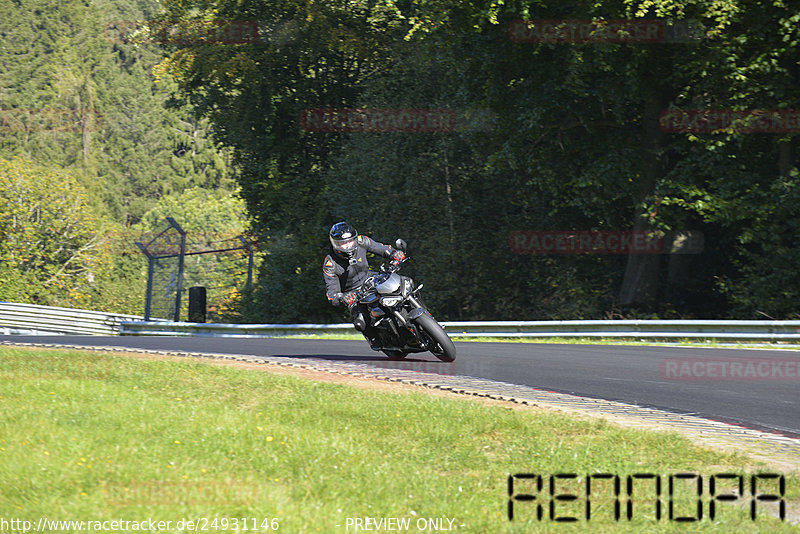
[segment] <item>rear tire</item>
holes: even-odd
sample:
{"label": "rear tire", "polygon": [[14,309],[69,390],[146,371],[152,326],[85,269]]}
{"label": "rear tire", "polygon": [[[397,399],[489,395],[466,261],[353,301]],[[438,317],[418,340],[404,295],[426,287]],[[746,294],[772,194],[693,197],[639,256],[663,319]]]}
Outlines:
{"label": "rear tire", "polygon": [[432,347],[430,351],[440,360],[446,362],[454,362],[456,355],[456,349],[453,342],[439,324],[429,313],[425,312],[416,319],[414,321],[434,343],[435,347]]}

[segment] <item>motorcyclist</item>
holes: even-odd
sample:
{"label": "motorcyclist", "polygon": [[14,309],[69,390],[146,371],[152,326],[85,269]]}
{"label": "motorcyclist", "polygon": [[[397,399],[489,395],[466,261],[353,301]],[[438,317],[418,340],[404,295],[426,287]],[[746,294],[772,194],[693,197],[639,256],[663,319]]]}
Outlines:
{"label": "motorcyclist", "polygon": [[345,221],[333,225],[329,232],[330,250],[323,263],[323,271],[328,300],[335,306],[347,305],[352,315],[354,325],[368,340],[373,351],[382,349],[377,342],[375,330],[370,323],[366,306],[357,302],[356,291],[372,273],[367,260],[367,252],[392,259],[392,262],[400,263],[406,258],[403,252],[373,240],[367,236],[358,234],[354,227]]}

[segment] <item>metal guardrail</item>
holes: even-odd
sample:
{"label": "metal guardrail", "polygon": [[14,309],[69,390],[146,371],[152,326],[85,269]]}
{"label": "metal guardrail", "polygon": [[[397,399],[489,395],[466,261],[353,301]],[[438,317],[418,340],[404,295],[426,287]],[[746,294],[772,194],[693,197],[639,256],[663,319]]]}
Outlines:
{"label": "metal guardrail", "polygon": [[[268,337],[325,334],[358,334],[351,323],[327,324],[231,324],[160,321],[145,321],[139,316],[115,314],[86,310],[0,302],[0,334],[45,334],[142,335],[234,337]],[[760,340],[765,341],[800,341],[800,321],[720,320],[578,320],[574,321],[474,321],[441,323],[451,337],[520,337],[577,337],[652,339],[688,338]]]}
{"label": "metal guardrail", "polygon": [[[800,341],[800,321],[690,320],[584,320],[580,321],[494,321],[472,322],[441,322],[450,337],[586,337],[652,339],[687,338],[760,340],[777,341]],[[335,334],[356,334],[351,323],[333,324],[222,324],[146,321],[122,322],[120,329],[121,335],[155,335],[233,337],[271,337],[291,335]]]}
{"label": "metal guardrail", "polygon": [[634,338],[704,338],[727,339],[800,340],[800,321],[721,320],[575,320],[573,321],[543,321],[521,322],[505,321],[483,322],[455,322],[443,323],[451,336],[512,337],[611,337]]}
{"label": "metal guardrail", "polygon": [[226,337],[273,337],[291,335],[333,334],[358,334],[352,323],[332,324],[233,324],[211,323],[198,323],[163,321],[127,321],[120,324],[120,335],[127,335],[199,336]]}
{"label": "metal guardrail", "polygon": [[124,321],[135,321],[144,319],[139,316],[107,313],[87,310],[14,303],[0,302],[0,334],[52,335],[63,334],[118,335],[120,330],[120,324]]}

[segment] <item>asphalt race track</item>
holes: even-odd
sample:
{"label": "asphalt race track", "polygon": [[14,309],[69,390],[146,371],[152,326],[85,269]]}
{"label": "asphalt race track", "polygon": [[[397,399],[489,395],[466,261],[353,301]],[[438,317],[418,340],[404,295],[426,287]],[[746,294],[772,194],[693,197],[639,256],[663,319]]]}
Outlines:
{"label": "asphalt race track", "polygon": [[[800,351],[744,349],[506,343],[456,343],[458,354],[456,362],[449,364],[439,362],[431,354],[411,355],[404,362],[391,362],[380,353],[373,353],[363,341],[230,338],[58,336],[0,336],[0,341],[31,343],[50,343],[92,346],[110,346],[172,351],[223,353],[286,358],[309,358],[374,365],[385,368],[398,367],[450,375],[463,375],[529,386],[540,389],[616,401],[684,413],[800,438],[800,378],[797,374]],[[743,366],[769,361],[772,371],[769,379],[744,376],[734,379],[703,379],[668,376],[666,369],[689,369],[679,365],[688,359],[691,366],[700,361],[701,366],[715,360],[741,362]],[[795,373],[780,377],[780,369],[794,369]]]}

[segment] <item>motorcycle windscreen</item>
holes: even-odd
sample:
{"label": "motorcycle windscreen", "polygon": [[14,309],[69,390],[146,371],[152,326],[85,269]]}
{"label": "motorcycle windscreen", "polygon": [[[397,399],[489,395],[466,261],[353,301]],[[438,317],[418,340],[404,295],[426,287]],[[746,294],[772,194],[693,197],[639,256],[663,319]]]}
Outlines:
{"label": "motorcycle windscreen", "polygon": [[376,288],[379,293],[384,295],[391,294],[398,292],[402,281],[400,276],[393,272],[386,280],[376,284]]}

